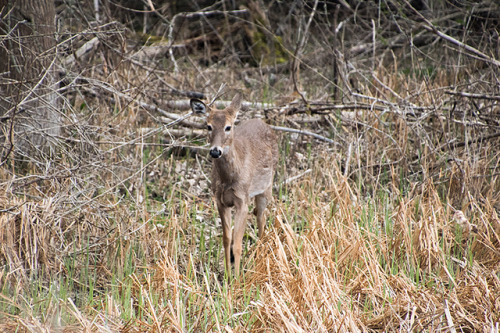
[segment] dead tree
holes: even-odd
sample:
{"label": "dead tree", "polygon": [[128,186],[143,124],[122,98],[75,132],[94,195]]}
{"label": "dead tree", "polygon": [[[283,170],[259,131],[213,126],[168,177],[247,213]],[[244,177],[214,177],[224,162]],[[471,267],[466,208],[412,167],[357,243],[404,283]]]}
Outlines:
{"label": "dead tree", "polygon": [[47,156],[54,152],[57,139],[60,132],[60,119],[58,107],[58,99],[56,91],[56,69],[55,6],[53,0],[0,0],[0,164],[4,163],[9,156],[34,161],[41,156]]}

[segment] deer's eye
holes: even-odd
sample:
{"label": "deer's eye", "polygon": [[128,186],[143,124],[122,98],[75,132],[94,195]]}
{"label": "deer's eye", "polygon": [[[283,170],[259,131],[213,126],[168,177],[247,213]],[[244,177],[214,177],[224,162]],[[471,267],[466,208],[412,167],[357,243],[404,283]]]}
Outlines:
{"label": "deer's eye", "polygon": [[212,131],[212,129],[213,129],[211,125],[207,125],[207,129],[208,131]]}
{"label": "deer's eye", "polygon": [[226,131],[224,132],[228,132],[231,131],[231,126],[226,126],[224,130]]}

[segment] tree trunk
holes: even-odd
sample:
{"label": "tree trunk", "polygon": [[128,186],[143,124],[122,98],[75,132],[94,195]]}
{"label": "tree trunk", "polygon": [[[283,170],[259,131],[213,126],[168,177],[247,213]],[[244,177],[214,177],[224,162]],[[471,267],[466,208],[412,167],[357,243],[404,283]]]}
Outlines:
{"label": "tree trunk", "polygon": [[24,160],[40,162],[39,158],[50,156],[54,151],[57,137],[60,133],[60,120],[56,87],[56,71],[55,6],[53,0],[0,0],[0,68],[0,165],[9,157],[15,156]]}

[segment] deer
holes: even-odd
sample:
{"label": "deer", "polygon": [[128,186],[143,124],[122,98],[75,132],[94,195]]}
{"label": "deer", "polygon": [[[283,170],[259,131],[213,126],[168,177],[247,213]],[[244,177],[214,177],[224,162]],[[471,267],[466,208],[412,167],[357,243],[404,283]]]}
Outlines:
{"label": "deer", "polygon": [[[222,225],[226,272],[231,278],[231,258],[234,258],[235,276],[239,276],[242,251],[242,242],[246,226],[250,200],[255,199],[255,207],[253,212],[256,216],[259,240],[263,237],[266,222],[265,217],[265,210],[268,204],[272,199],[272,183],[278,160],[278,148],[276,136],[270,126],[260,119],[252,119],[243,121],[236,127],[235,122],[241,107],[241,96],[238,92],[232,100],[229,106],[222,110],[207,105],[199,99],[190,99],[190,107],[194,113],[206,115],[206,125],[210,148],[209,154],[212,159],[211,186]],[[234,208],[234,228],[231,234],[232,211]]]}

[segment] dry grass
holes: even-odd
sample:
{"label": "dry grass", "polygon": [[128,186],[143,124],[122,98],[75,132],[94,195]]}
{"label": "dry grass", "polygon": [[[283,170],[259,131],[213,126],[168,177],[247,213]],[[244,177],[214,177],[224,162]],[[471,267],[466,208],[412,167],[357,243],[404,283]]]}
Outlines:
{"label": "dry grass", "polygon": [[[272,207],[271,225],[264,239],[255,242],[254,232],[250,231],[245,274],[240,280],[228,285],[223,276],[219,229],[215,226],[210,200],[193,197],[181,190],[165,203],[169,206],[159,214],[145,208],[151,216],[144,223],[131,212],[124,214],[122,205],[116,205],[106,213],[124,219],[110,228],[104,228],[99,216],[88,214],[77,223],[69,224],[59,217],[60,202],[47,200],[37,201],[3,197],[2,206],[11,208],[2,214],[2,251],[12,268],[3,272],[4,294],[2,305],[7,321],[2,327],[6,332],[11,327],[29,332],[50,330],[62,326],[67,330],[114,331],[121,328],[126,331],[307,331],[447,331],[451,325],[464,330],[493,331],[499,321],[500,220],[490,201],[479,201],[471,196],[465,211],[455,209],[441,197],[432,181],[408,184],[407,193],[400,193],[397,175],[370,195],[341,173],[335,155],[316,151],[314,162],[306,162],[314,171],[286,188]],[[69,269],[75,284],[72,297],[62,298],[59,290],[51,291],[52,275],[63,281]],[[24,293],[37,278],[42,278],[36,290],[43,307],[38,311]],[[95,288],[94,301],[88,303],[78,299],[89,293],[89,288]],[[72,268],[66,257],[78,256]],[[29,276],[29,272],[43,272],[43,276]],[[181,202],[175,199],[176,195],[184,196]],[[86,275],[95,280],[91,284]]]}

